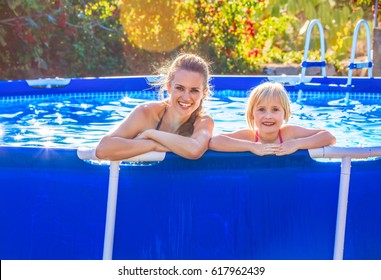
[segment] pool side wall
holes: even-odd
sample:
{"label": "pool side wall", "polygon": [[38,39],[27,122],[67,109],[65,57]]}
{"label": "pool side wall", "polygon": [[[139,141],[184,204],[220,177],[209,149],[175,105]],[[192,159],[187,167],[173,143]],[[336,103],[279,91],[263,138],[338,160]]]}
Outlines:
{"label": "pool side wall", "polygon": [[[147,83],[156,76],[128,76],[124,77],[85,78],[77,78],[69,79],[67,85],[54,87],[54,79],[48,80],[40,79],[41,87],[36,87],[29,86],[28,82],[24,80],[10,81],[0,81],[0,97],[20,95],[32,96],[46,94],[78,93],[85,92],[94,92],[135,91],[154,89]],[[336,91],[359,92],[377,92],[381,85],[381,78],[375,78],[353,77],[351,87],[343,87],[347,82],[347,78],[343,77],[308,77],[309,82],[305,84],[294,84],[301,79],[297,76],[288,76],[284,77],[276,76],[236,76],[214,75],[211,80],[212,90],[243,90],[247,91],[259,84],[266,81],[278,81],[284,83],[287,90],[292,90],[305,89],[309,91]],[[51,85],[51,88],[45,88],[44,85]]]}
{"label": "pool side wall", "polygon": [[[332,259],[337,201],[340,171],[340,163],[316,162],[310,158],[307,151],[300,151],[292,155],[281,157],[269,156],[261,157],[246,153],[221,153],[209,151],[198,161],[186,160],[169,152],[163,162],[146,166],[122,166],[120,170],[120,180],[115,233],[114,259]],[[102,259],[109,165],[92,165],[77,158],[75,150],[57,149],[0,147],[0,259]],[[344,259],[381,259],[381,214],[379,205],[381,190],[377,182],[381,181],[381,160],[369,162],[353,162],[349,196],[347,232],[344,255]]]}
{"label": "pool side wall", "polygon": [[[120,181],[115,234],[114,258],[119,259],[332,259],[333,253],[337,201],[340,173],[340,163],[316,162],[310,158],[307,151],[300,151],[292,155],[281,157],[270,156],[260,157],[247,153],[220,153],[209,151],[201,159],[194,161],[183,159],[169,152],[163,162],[149,166],[123,166],[120,170]],[[67,149],[0,146],[0,259],[102,259],[109,167],[106,165],[93,165],[78,159],[75,149]],[[381,160],[365,162],[352,162],[344,259],[381,259]],[[67,93],[126,91],[148,89],[147,77],[113,77],[101,78],[71,79],[67,86],[48,88],[32,88],[24,81],[0,81],[0,97],[48,95]],[[214,76],[212,82],[215,90],[248,90],[263,81],[282,77],[233,76]],[[352,92],[371,92],[381,87],[381,79],[370,79],[354,78]],[[327,86],[310,86],[309,90],[331,90],[331,84],[346,84],[346,78],[323,78],[315,77],[310,82],[323,83]],[[286,86],[290,90],[297,90],[296,86]]]}

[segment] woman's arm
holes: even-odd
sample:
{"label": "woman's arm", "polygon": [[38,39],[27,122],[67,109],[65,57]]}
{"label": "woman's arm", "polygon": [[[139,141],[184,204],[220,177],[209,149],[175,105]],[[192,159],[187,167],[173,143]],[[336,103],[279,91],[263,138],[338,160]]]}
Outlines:
{"label": "woman's arm", "polygon": [[97,158],[107,160],[120,160],[125,159],[152,151],[165,152],[169,150],[153,140],[137,139],[129,139],[107,135],[103,137],[96,148],[96,154]]}
{"label": "woman's arm", "polygon": [[194,127],[194,131],[191,137],[187,137],[176,134],[160,131],[153,129],[146,130],[142,134],[137,137],[140,139],[148,139],[153,140],[158,143],[165,147],[169,150],[185,158],[190,159],[197,159],[201,157],[205,152],[208,148],[209,141],[212,135],[214,124],[214,122],[212,118],[208,116],[203,116],[198,118],[195,122]]}
{"label": "woman's arm", "polygon": [[150,114],[151,114],[153,104],[143,104],[143,105],[136,107],[130,114],[117,128],[106,135],[101,139],[96,148],[96,155],[99,159],[112,160],[120,160],[128,158],[151,151],[167,151],[167,149],[155,141],[148,139],[136,139],[136,136],[144,130],[150,128],[155,125]]}

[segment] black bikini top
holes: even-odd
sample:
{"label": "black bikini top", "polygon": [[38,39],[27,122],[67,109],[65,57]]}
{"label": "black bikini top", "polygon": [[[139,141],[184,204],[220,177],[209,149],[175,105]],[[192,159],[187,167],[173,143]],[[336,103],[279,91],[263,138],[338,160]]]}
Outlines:
{"label": "black bikini top", "polygon": [[162,115],[157,125],[156,130],[159,130],[161,126],[163,118],[166,112],[167,108],[167,106],[166,106]]}

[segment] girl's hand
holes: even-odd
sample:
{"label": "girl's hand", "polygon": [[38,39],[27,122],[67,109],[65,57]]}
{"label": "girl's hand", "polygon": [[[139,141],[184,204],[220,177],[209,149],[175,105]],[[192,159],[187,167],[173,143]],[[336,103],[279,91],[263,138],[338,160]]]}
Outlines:
{"label": "girl's hand", "polygon": [[291,154],[297,151],[298,149],[297,145],[297,141],[293,140],[290,140],[281,144],[280,145],[278,150],[275,154],[278,156],[286,155]]}
{"label": "girl's hand", "polygon": [[253,143],[253,144],[250,151],[255,154],[260,156],[269,155],[273,155],[278,153],[279,152],[280,144],[269,144]]}

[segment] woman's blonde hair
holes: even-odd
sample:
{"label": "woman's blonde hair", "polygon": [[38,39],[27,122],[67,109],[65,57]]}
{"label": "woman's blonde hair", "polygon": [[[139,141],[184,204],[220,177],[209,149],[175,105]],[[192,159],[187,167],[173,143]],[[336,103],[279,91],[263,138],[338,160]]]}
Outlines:
{"label": "woman's blonde hair", "polygon": [[[170,84],[173,80],[175,75],[178,70],[185,70],[201,74],[204,80],[204,90],[208,93],[204,96],[206,96],[211,93],[210,78],[210,74],[209,63],[205,60],[199,56],[194,54],[180,54],[168,67],[163,67],[159,70],[160,78],[150,84],[159,87],[159,93],[163,94],[167,88],[167,84]],[[178,129],[177,134],[185,136],[192,136],[194,128],[194,123],[198,116],[203,115],[203,100],[206,98],[203,98],[200,103],[199,107],[193,112],[188,120]]]}
{"label": "woman's blonde hair", "polygon": [[172,82],[177,71],[180,70],[185,70],[201,74],[204,79],[204,83],[203,85],[206,90],[210,91],[210,74],[209,63],[198,55],[185,53],[186,54],[181,54],[175,58],[175,60],[168,65],[163,67],[158,70],[160,77],[157,81],[153,82],[154,86],[159,86],[159,92],[163,93],[166,89],[167,84]]}
{"label": "woman's blonde hair", "polygon": [[254,108],[259,102],[264,101],[266,102],[274,97],[278,97],[283,108],[285,112],[284,120],[287,122],[291,116],[290,101],[287,93],[283,85],[277,82],[266,82],[261,84],[256,87],[251,91],[247,105],[246,116],[247,121],[250,128],[253,129],[255,128],[255,122],[253,112]]}

